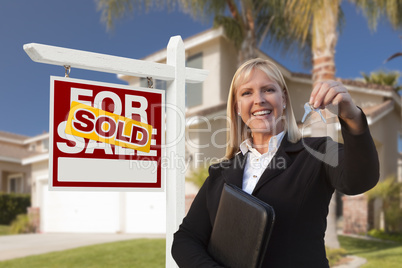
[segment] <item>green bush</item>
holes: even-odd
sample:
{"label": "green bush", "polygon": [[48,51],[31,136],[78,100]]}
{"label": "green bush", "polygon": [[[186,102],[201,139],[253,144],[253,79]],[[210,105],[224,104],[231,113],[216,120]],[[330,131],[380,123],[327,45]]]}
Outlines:
{"label": "green bush", "polygon": [[13,234],[31,233],[35,233],[35,228],[32,224],[27,214],[20,214],[19,216],[18,214],[16,219],[12,221],[10,231]]}
{"label": "green bush", "polygon": [[400,206],[401,201],[400,196],[402,189],[402,183],[397,181],[396,176],[391,176],[380,182],[373,188],[366,193],[370,201],[378,198],[382,200],[382,209],[384,216],[385,232],[390,233],[401,232],[402,220],[402,210]]}
{"label": "green bush", "polygon": [[331,267],[337,264],[347,253],[345,249],[341,248],[332,249],[330,248],[326,248],[326,255],[329,262],[329,264]]}
{"label": "green bush", "polygon": [[11,227],[8,225],[0,225],[0,236],[5,235],[9,235],[11,231]]}
{"label": "green bush", "polygon": [[395,242],[402,243],[402,233],[398,232],[388,233],[383,230],[373,229],[374,230],[370,230],[367,234],[372,237],[384,240],[394,241]]}
{"label": "green bush", "polygon": [[29,194],[10,194],[0,193],[0,224],[9,225],[19,214],[23,214],[27,212],[27,208],[31,205],[31,198]]}
{"label": "green bush", "polygon": [[198,187],[201,188],[201,187],[205,181],[209,174],[208,171],[208,167],[203,167],[193,170],[189,176],[186,176],[186,180],[193,183]]}

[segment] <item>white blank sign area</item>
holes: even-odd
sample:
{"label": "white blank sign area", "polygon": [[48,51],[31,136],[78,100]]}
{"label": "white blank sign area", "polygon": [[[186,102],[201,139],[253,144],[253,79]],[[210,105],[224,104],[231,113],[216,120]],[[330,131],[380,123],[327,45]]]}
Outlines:
{"label": "white blank sign area", "polygon": [[155,183],[157,180],[157,161],[147,161],[125,160],[118,159],[114,160],[106,159],[76,158],[68,158],[60,157],[58,160],[58,181],[71,182],[124,182],[147,183]]}

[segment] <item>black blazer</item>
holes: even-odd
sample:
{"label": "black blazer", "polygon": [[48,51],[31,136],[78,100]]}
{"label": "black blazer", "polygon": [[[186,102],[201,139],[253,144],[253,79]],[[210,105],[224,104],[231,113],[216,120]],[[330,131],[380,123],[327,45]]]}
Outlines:
{"label": "black blazer", "polygon": [[[285,136],[276,154],[258,182],[252,194],[274,207],[276,215],[276,220],[267,251],[262,267],[304,267],[308,268],[329,267],[325,252],[324,239],[329,202],[335,189],[345,194],[351,195],[363,193],[376,185],[379,177],[379,164],[376,150],[367,125],[364,133],[360,135],[353,135],[349,133],[345,124],[341,121],[344,145],[337,143],[326,137],[318,138],[304,138],[296,143],[290,143]],[[175,234],[172,249],[172,254],[179,267],[221,267],[208,254],[206,250],[215,218],[224,182],[242,187],[242,179],[246,158],[240,153],[233,158],[210,167],[208,177],[196,197],[187,215]]]}

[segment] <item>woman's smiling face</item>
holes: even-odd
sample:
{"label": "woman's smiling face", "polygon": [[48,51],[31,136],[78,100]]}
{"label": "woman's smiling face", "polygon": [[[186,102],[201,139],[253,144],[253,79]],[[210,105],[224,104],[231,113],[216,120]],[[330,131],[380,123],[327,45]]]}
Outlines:
{"label": "woman's smiling face", "polygon": [[279,133],[284,130],[284,122],[282,118],[284,111],[284,107],[286,104],[286,99],[284,94],[277,82],[269,78],[266,73],[256,68],[251,72],[250,77],[247,81],[239,86],[236,92],[237,111],[246,125],[251,129],[253,136],[260,134],[270,137]]}

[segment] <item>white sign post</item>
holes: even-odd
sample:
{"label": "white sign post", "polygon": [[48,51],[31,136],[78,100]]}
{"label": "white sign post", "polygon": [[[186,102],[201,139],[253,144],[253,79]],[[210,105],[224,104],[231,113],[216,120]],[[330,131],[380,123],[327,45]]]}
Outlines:
{"label": "white sign post", "polygon": [[[97,71],[141,77],[152,77],[156,79],[168,81],[166,96],[166,153],[167,157],[177,157],[177,159],[185,157],[184,137],[185,127],[185,83],[196,83],[203,82],[209,73],[204,70],[189,68],[185,68],[185,53],[183,41],[180,36],[175,36],[170,39],[167,49],[167,64],[163,64],[138,60],[83,51],[63,48],[33,43],[24,45],[24,49],[33,61],[43,63]],[[184,196],[185,184],[185,180],[184,173],[176,168],[175,165],[168,165],[166,172],[166,261],[166,267],[177,267],[170,254],[173,237],[173,233],[176,231],[184,216],[185,204]]]}

